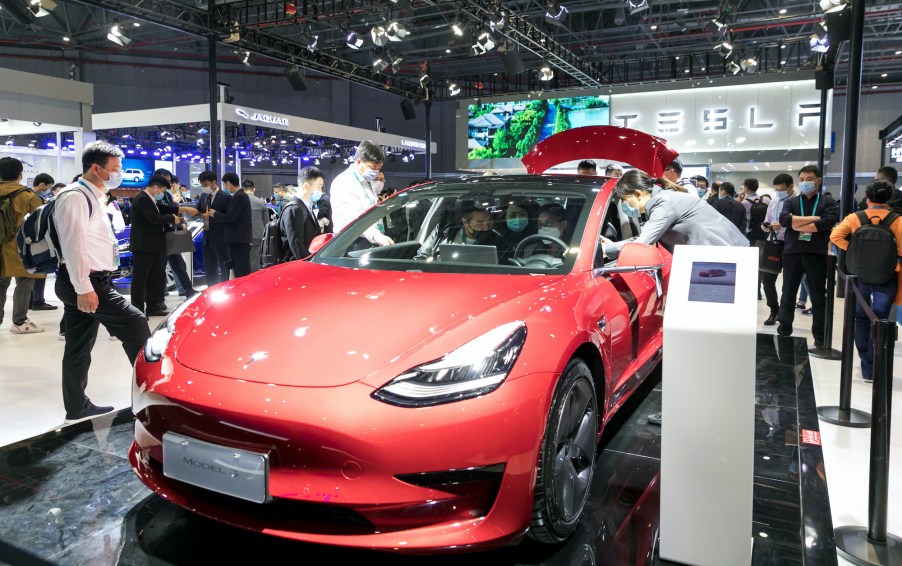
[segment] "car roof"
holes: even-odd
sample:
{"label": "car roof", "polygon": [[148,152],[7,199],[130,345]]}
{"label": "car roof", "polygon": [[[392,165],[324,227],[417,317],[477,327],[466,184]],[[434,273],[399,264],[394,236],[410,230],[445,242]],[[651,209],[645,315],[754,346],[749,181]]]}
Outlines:
{"label": "car roof", "polygon": [[457,190],[470,188],[475,189],[483,189],[492,187],[505,188],[513,188],[531,190],[552,190],[552,187],[565,188],[570,191],[582,193],[591,198],[597,190],[611,179],[611,177],[599,176],[571,175],[522,175],[464,176],[460,178],[434,181],[410,187],[410,191],[435,190]]}

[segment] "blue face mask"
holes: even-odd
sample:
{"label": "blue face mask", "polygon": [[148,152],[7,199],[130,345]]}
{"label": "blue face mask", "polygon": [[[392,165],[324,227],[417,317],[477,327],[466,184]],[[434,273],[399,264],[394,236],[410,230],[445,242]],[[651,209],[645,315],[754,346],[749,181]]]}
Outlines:
{"label": "blue face mask", "polygon": [[312,202],[316,202],[320,200],[323,195],[323,192],[318,190],[314,190],[316,191],[313,191],[310,198],[311,198]]}
{"label": "blue face mask", "polygon": [[703,197],[706,192],[706,189],[701,188],[697,188],[697,192],[699,197]]}
{"label": "blue face mask", "polygon": [[814,193],[817,189],[816,185],[814,181],[799,181],[799,187],[802,194],[809,195]]}
{"label": "blue face mask", "polygon": [[640,219],[640,210],[631,206],[627,201],[621,200],[621,209],[625,215],[631,218],[636,219]]}
{"label": "blue face mask", "polygon": [[518,218],[512,218],[506,219],[506,224],[509,229],[514,232],[522,232],[526,228],[528,224],[528,218],[516,217]]}
{"label": "blue face mask", "polygon": [[162,193],[158,194],[157,193],[154,197],[157,202],[162,201],[164,197],[164,194]]}
{"label": "blue face mask", "polygon": [[789,192],[787,191],[776,191],[776,195],[779,200],[784,200],[789,197]]}

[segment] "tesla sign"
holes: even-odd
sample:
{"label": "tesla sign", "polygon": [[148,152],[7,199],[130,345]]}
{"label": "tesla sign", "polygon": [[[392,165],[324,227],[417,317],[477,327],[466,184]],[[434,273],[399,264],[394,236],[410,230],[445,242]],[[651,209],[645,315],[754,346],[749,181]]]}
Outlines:
{"label": "tesla sign", "polygon": [[890,147],[890,162],[895,163],[902,163],[902,147]]}
{"label": "tesla sign", "polygon": [[[707,152],[809,149],[817,148],[820,107],[820,94],[815,88],[814,81],[792,82],[712,88],[697,88],[671,91],[618,95],[612,97],[612,124],[631,128],[664,137],[673,148],[681,152]],[[828,99],[827,117],[831,114],[829,106],[833,99]]]}
{"label": "tesla sign", "polygon": [[249,121],[281,126],[289,126],[289,119],[258,112],[251,114],[245,110],[240,108],[236,108],[235,113],[242,118]]}

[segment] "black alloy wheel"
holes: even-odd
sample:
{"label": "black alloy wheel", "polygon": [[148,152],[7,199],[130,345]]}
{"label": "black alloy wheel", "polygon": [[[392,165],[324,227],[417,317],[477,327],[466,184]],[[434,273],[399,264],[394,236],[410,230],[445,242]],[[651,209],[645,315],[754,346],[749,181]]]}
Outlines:
{"label": "black alloy wheel", "polygon": [[554,394],[539,457],[533,512],[529,535],[532,539],[545,543],[556,544],[565,540],[576,530],[587,502],[594,469],[599,425],[597,403],[592,375],[587,365],[580,359],[573,359],[566,366]]}

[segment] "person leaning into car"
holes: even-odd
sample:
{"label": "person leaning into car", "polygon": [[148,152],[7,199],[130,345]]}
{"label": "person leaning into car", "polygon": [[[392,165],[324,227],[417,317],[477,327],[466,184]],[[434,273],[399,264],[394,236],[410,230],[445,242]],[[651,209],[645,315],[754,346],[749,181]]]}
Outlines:
{"label": "person leaning into car", "polygon": [[638,237],[617,243],[601,236],[605,256],[613,258],[618,255],[623,245],[628,241],[634,241],[652,246],[659,242],[667,249],[672,252],[675,245],[719,245],[748,247],[748,241],[745,235],[731,222],[695,194],[664,178],[655,178],[640,170],[634,168],[623,175],[614,187],[621,201],[621,208],[626,215],[638,221],[643,213],[646,218]]}
{"label": "person leaning into car", "polygon": [[204,215],[210,222],[211,226],[221,226],[224,230],[224,241],[228,248],[231,267],[234,271],[236,277],[241,277],[251,273],[250,262],[250,255],[252,239],[252,222],[250,201],[248,196],[241,187],[239,177],[234,173],[227,173],[222,176],[223,186],[232,196],[224,213],[211,208]]}
{"label": "person leaning into car", "polygon": [[163,195],[170,187],[170,183],[163,176],[155,175],[149,180],[146,188],[133,197],[132,208],[132,221],[130,237],[130,248],[133,259],[133,268],[131,288],[131,301],[134,306],[149,316],[163,316],[168,314],[164,307],[158,304],[149,305],[145,310],[145,298],[163,297],[163,276],[164,264],[161,252],[165,245],[164,234],[166,227],[178,223],[180,219],[177,214],[161,212],[157,203],[163,199]]}

